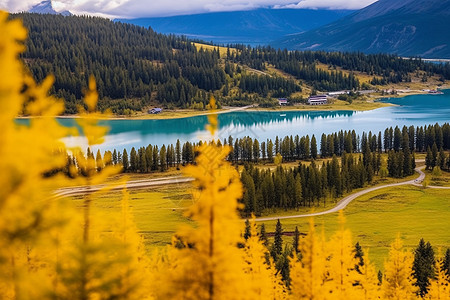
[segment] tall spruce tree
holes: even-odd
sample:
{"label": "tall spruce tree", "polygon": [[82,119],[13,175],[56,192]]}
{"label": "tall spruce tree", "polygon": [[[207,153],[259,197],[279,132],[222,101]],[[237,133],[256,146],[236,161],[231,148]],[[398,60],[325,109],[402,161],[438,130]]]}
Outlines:
{"label": "tall spruce tree", "polygon": [[355,245],[354,254],[355,259],[357,260],[357,264],[355,266],[355,270],[360,274],[362,274],[361,270],[364,266],[364,253],[361,246],[360,245],[358,241]]}
{"label": "tall spruce tree", "polygon": [[293,250],[298,256],[299,250],[299,242],[300,234],[298,228],[298,226],[295,227],[295,228],[293,240]]}
{"label": "tall spruce tree", "polygon": [[434,268],[435,262],[434,252],[430,243],[429,242],[425,243],[424,239],[421,239],[418,246],[415,250],[414,254],[413,271],[413,276],[415,280],[415,284],[419,289],[419,293],[422,298],[427,294],[431,279],[435,277],[435,272]]}
{"label": "tall spruce tree", "polygon": [[279,219],[278,218],[276,225],[274,237],[274,242],[272,246],[271,253],[272,256],[274,260],[277,260],[278,256],[282,254],[283,248],[283,243],[282,236],[283,232],[281,223]]}

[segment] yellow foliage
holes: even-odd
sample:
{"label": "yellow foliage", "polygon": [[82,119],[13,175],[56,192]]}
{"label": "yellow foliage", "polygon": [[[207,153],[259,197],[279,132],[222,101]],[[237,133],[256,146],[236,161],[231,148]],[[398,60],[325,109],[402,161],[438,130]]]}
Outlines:
{"label": "yellow foliage", "polygon": [[436,277],[430,281],[430,285],[427,294],[425,298],[427,299],[440,300],[450,300],[450,279],[445,270],[444,266],[444,262],[442,258],[436,259],[435,267]]}
{"label": "yellow foliage", "polygon": [[329,257],[328,266],[328,277],[325,286],[331,291],[331,295],[336,299],[342,299],[344,298],[357,299],[357,293],[360,289],[354,286],[359,279],[359,275],[355,268],[357,262],[353,252],[354,246],[352,239],[350,230],[344,228],[345,219],[341,210],[340,213],[340,228],[331,238],[327,245]]}
{"label": "yellow foliage", "polygon": [[[54,177],[50,179],[43,176],[46,172],[63,167],[65,163],[65,153],[59,150],[65,148],[60,140],[68,131],[58,124],[54,118],[48,117],[63,111],[61,102],[47,95],[54,78],[48,78],[39,86],[24,72],[25,68],[17,57],[24,49],[23,43],[26,37],[26,31],[18,20],[8,21],[8,14],[0,11],[0,142],[0,167],[2,171],[0,178],[0,294],[3,298],[36,299],[49,282],[48,277],[43,275],[43,272],[31,268],[31,253],[35,253],[34,245],[47,238],[45,233],[61,223],[59,214],[55,213],[58,202],[48,200],[52,194],[42,188],[50,181],[57,186],[62,184],[60,178]],[[13,120],[24,111],[31,115],[30,126],[17,126]],[[33,289],[29,285],[39,282]]]}
{"label": "yellow foliage", "polygon": [[[268,256],[268,250],[262,243],[257,232],[257,227],[253,217],[250,223],[250,233],[251,235],[247,240],[244,247],[246,264],[244,270],[249,277],[247,280],[249,294],[248,299],[265,299],[269,300],[278,299],[287,299],[287,293],[286,288],[279,275],[277,275],[273,261]],[[271,260],[267,264],[267,259]]]}
{"label": "yellow foliage", "polygon": [[413,285],[412,274],[413,255],[409,252],[403,249],[403,245],[399,235],[391,245],[388,259],[385,263],[385,269],[382,286],[384,293],[386,299],[398,299],[396,300],[414,299],[416,289]]}
{"label": "yellow foliage", "polygon": [[[24,50],[23,43],[27,33],[18,20],[8,22],[6,13],[0,12],[0,90],[0,167],[2,171],[0,178],[0,264],[0,299],[44,299],[49,298],[70,299],[145,299],[140,280],[146,274],[141,245],[130,231],[135,231],[128,211],[124,209],[123,217],[117,220],[128,220],[114,231],[118,236],[107,233],[105,224],[90,214],[91,197],[87,196],[83,209],[72,209],[66,201],[55,198],[47,187],[56,188],[67,184],[67,180],[58,175],[49,177],[43,175],[64,167],[67,159],[66,149],[61,139],[75,131],[61,126],[54,117],[64,111],[62,102],[47,95],[54,81],[50,76],[39,85],[25,72],[25,68],[18,58],[19,53]],[[88,112],[82,112],[84,117],[80,123],[90,145],[101,142],[107,128],[98,128],[97,120],[100,115],[94,111],[98,97],[92,77],[86,97]],[[118,172],[119,168],[108,166],[96,173],[96,163],[93,157],[81,158],[81,149],[72,149],[78,165],[86,171],[84,182],[91,184],[102,183],[107,176]],[[15,125],[15,118],[23,113],[30,115],[29,126]],[[105,163],[96,161],[102,168]]]}
{"label": "yellow foliage", "polygon": [[326,279],[327,281],[326,254],[325,243],[323,235],[318,236],[315,231],[314,222],[311,220],[308,234],[304,237],[300,239],[299,248],[301,255],[301,260],[295,255],[291,262],[291,281],[292,299],[327,299],[327,292],[324,286]]}
{"label": "yellow foliage", "polygon": [[[47,94],[55,79],[50,76],[39,85],[28,75],[18,57],[24,49],[23,43],[27,34],[19,20],[8,21],[8,15],[0,10],[0,171],[0,299],[193,299],[197,300],[246,299],[284,299],[288,297],[288,291],[277,274],[273,262],[267,259],[267,250],[259,239],[255,222],[251,222],[251,235],[245,243],[241,236],[242,223],[238,215],[239,204],[237,200],[243,195],[238,172],[225,159],[231,149],[214,143],[203,143],[198,149],[197,164],[185,168],[185,174],[195,178],[194,185],[199,192],[195,202],[185,214],[195,222],[195,226],[181,228],[166,252],[148,256],[132,216],[128,193],[124,190],[121,213],[104,218],[95,212],[92,193],[86,196],[81,207],[72,207],[73,203],[55,198],[47,187],[53,188],[67,184],[67,180],[60,176],[45,177],[50,171],[61,169],[66,165],[67,151],[61,139],[75,131],[61,126],[53,117],[63,112],[63,103]],[[381,297],[374,267],[365,256],[365,265],[360,268],[361,275],[356,272],[351,233],[343,225],[327,243],[323,234],[317,234],[311,220],[309,233],[299,241],[299,258],[295,253],[291,263],[291,299],[385,299],[412,299],[416,295],[411,279],[413,255],[403,250],[401,241],[398,237],[392,245],[386,264]],[[74,178],[80,169],[83,176],[77,178],[80,184],[95,185],[103,183],[107,177],[120,171],[119,167],[111,166],[111,153],[104,156],[85,155],[80,149],[70,149],[76,162],[69,172]],[[85,99],[87,110],[80,108],[81,118],[77,121],[90,146],[102,143],[107,128],[98,126],[98,120],[103,117],[96,109],[98,98],[94,78],[90,77]],[[428,299],[449,299],[449,280],[442,267],[442,259],[436,263],[437,277],[431,281]],[[213,137],[218,127],[217,116],[210,113],[208,129]],[[16,117],[24,113],[30,116],[29,126],[19,126],[14,122]],[[280,164],[283,158],[278,153],[274,163]],[[212,96],[210,106],[214,112],[216,105]],[[95,193],[104,193],[112,186],[106,186],[105,190]]]}
{"label": "yellow foliage", "polygon": [[381,294],[380,287],[378,284],[377,274],[374,266],[369,260],[369,251],[365,249],[364,265],[361,267],[360,265],[360,272],[363,273],[359,276],[358,283],[359,291],[359,295],[358,299],[365,300],[373,300],[381,298]]}
{"label": "yellow foliage", "polygon": [[[242,196],[242,188],[237,171],[225,159],[230,151],[229,147],[219,147],[214,142],[202,144],[198,149],[197,164],[185,168],[185,175],[195,177],[194,186],[201,191],[197,200],[188,210],[187,215],[196,222],[196,227],[187,227],[180,229],[177,235],[182,241],[177,243],[178,247],[173,247],[169,249],[170,264],[167,268],[166,276],[162,276],[162,283],[158,292],[159,299],[247,299],[246,275],[243,271],[245,263],[241,251],[237,245],[242,242],[240,235],[241,227],[237,211],[238,205],[237,199]],[[213,135],[216,126],[212,126],[210,130]],[[211,118],[216,118],[213,114]]]}

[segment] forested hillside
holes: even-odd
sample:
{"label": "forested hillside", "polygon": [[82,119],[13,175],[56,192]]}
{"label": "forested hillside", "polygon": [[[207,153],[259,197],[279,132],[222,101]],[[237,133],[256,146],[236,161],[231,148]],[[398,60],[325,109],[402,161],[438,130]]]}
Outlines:
{"label": "forested hillside", "polygon": [[[133,25],[118,23],[95,17],[65,17],[57,15],[18,14],[12,18],[22,18],[29,31],[29,38],[26,43],[27,50],[22,56],[35,78],[40,82],[47,74],[54,74],[56,80],[52,92],[66,101],[66,114],[76,113],[76,105],[81,103],[82,91],[86,87],[89,75],[93,74],[97,80],[100,99],[99,105],[102,110],[109,108],[115,113],[122,114],[144,110],[151,105],[171,107],[204,109],[207,105],[209,92],[213,92],[221,105],[242,105],[256,103],[266,106],[275,105],[277,97],[288,97],[293,102],[305,101],[300,92],[304,87],[319,91],[329,91],[345,89],[356,90],[383,84],[411,81],[411,74],[423,73],[425,77],[437,74],[443,80],[450,79],[450,66],[425,63],[419,60],[404,60],[392,55],[366,55],[359,53],[289,52],[268,47],[253,48],[241,45],[233,45],[223,51],[199,48],[186,38],[159,34],[151,30]],[[364,73],[373,77],[373,82],[361,84],[354,72]],[[329,66],[325,71],[319,64]],[[278,72],[268,72],[269,68]]]}

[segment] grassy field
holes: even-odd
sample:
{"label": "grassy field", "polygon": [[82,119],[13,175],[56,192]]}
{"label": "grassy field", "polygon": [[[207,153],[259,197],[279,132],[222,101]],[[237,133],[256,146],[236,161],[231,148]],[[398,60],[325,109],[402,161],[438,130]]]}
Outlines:
{"label": "grassy field", "polygon": [[[135,221],[141,234],[143,235],[145,242],[149,249],[155,247],[159,247],[167,245],[171,242],[172,237],[180,225],[193,223],[188,218],[184,216],[185,209],[192,204],[192,196],[190,184],[180,184],[174,185],[137,190],[130,191],[130,205],[132,209]],[[115,191],[104,194],[95,195],[93,203],[93,214],[103,219],[112,219],[120,217],[121,207],[122,192]],[[84,197],[82,196],[72,198],[76,207],[81,207]]]}
{"label": "grassy field", "polygon": [[[217,50],[217,48],[219,48],[219,52],[221,57],[223,57],[227,55],[227,47],[221,47],[215,46],[199,43],[193,43],[197,49],[198,50],[200,50],[202,48],[205,50],[214,51],[212,50]],[[230,48],[230,53],[235,53],[237,50],[234,48]]]}
{"label": "grassy field", "polygon": [[[450,191],[425,189],[409,186],[402,187],[390,188],[370,193],[359,198],[353,202],[344,210],[347,226],[353,233],[354,242],[359,241],[362,246],[370,249],[370,258],[376,265],[377,269],[382,269],[384,260],[388,253],[389,245],[399,233],[407,248],[415,248],[421,238],[431,242],[433,246],[446,248],[450,247],[450,237],[448,230],[450,215]],[[315,225],[320,228],[324,228],[325,235],[329,237],[338,227],[338,214],[331,214],[314,218]],[[292,232],[297,225],[301,232],[307,232],[309,219],[305,218],[293,219],[282,220],[283,229]],[[274,231],[275,221],[265,223],[268,231]],[[292,238],[284,238],[288,240]]]}
{"label": "grassy field", "polygon": [[[407,247],[411,248],[415,246],[422,237],[429,241],[436,247],[450,247],[450,237],[447,232],[450,216],[450,190],[440,190],[426,189],[410,186],[404,186],[393,188],[383,189],[363,196],[352,202],[344,211],[347,219],[347,225],[353,232],[354,242],[358,241],[366,248],[370,248],[370,257],[381,270],[383,266],[383,260],[387,255],[390,242],[394,239],[397,233],[401,234]],[[144,237],[148,248],[161,247],[169,244],[173,235],[182,224],[193,224],[184,214],[187,207],[193,203],[192,189],[189,183],[178,184],[130,191],[130,201],[138,228]],[[120,200],[122,196],[121,192],[110,192],[105,195],[96,196],[94,202],[95,211],[105,218],[109,218],[120,213]],[[326,204],[322,202],[311,208],[301,208],[297,210],[267,210],[263,212],[263,216],[282,216],[321,211],[333,207],[339,199],[327,199]],[[326,236],[330,236],[338,226],[337,214],[315,217],[316,226],[324,227]],[[306,232],[308,224],[308,218],[282,220],[284,231],[293,231],[297,225],[301,232]],[[167,173],[141,174],[133,174],[126,176],[131,180],[135,180],[182,175],[181,171],[174,168]],[[401,179],[375,177],[373,185],[381,185],[414,179],[417,173],[407,178]],[[441,185],[450,184],[450,173],[442,172],[440,179]],[[275,221],[265,222],[268,233],[274,231]],[[82,197],[73,197],[75,205],[81,206]],[[297,166],[298,162],[283,163],[284,168]],[[274,169],[276,165],[266,164],[257,167]],[[113,182],[120,179],[123,175],[117,175],[108,181]],[[285,242],[290,242],[292,237],[285,237]],[[436,180],[430,182],[431,185],[437,185]],[[415,157],[419,159],[424,155],[419,154]],[[428,171],[427,176],[432,176]],[[321,165],[321,161],[316,163]]]}
{"label": "grassy field", "polygon": [[303,111],[328,111],[343,110],[360,111],[364,111],[371,110],[383,107],[392,106],[388,103],[377,102],[373,101],[357,100],[350,104],[349,102],[340,100],[335,100],[333,104],[319,105],[314,106],[299,104],[300,105],[278,107],[267,109],[251,108],[247,110],[264,111],[296,111],[294,110]]}
{"label": "grassy field", "polygon": [[443,171],[442,170],[440,175],[433,175],[431,171],[427,170],[428,171],[424,171],[426,175],[426,179],[429,185],[436,186],[450,187],[450,172]]}
{"label": "grassy field", "polygon": [[[370,249],[370,258],[379,269],[383,269],[383,262],[388,252],[389,245],[399,233],[407,246],[411,249],[416,246],[422,237],[436,247],[450,248],[450,235],[448,235],[448,228],[450,217],[450,191],[444,190],[423,189],[411,186],[383,189],[363,196],[351,203],[344,211],[347,222],[347,227],[352,230],[354,242],[359,241],[363,247]],[[169,244],[172,236],[181,225],[193,223],[183,215],[185,210],[193,202],[189,183],[143,190],[135,190],[130,192],[130,201],[138,228],[143,235],[148,248],[159,247]],[[109,217],[120,213],[121,192],[113,192],[95,198],[94,203],[95,211],[102,216]],[[318,229],[323,227],[326,237],[331,236],[338,226],[338,220],[337,213],[313,218]],[[282,224],[285,231],[293,231],[297,225],[301,232],[307,232],[309,218],[300,218],[282,220]],[[297,211],[265,211],[264,216],[287,215],[325,210],[324,206],[312,208],[304,208]],[[265,221],[267,232],[273,232],[276,221]],[[74,197],[74,201],[77,206],[81,205],[82,197]],[[329,201],[325,208],[333,206],[333,202]],[[291,242],[291,237],[285,237],[285,242]]]}

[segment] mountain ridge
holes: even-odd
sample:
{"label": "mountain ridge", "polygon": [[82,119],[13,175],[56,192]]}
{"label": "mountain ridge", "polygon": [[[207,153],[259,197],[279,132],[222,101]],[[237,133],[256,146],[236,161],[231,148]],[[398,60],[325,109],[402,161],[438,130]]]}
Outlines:
{"label": "mountain ridge", "polygon": [[166,34],[171,34],[184,35],[190,38],[199,39],[222,44],[249,44],[256,45],[267,44],[271,41],[286,35],[305,31],[316,28],[350,14],[355,11],[349,10],[321,10],[299,9],[275,9],[264,8],[248,11],[220,12],[163,17],[128,19],[120,19],[114,20],[124,23],[129,23],[140,26],[149,27],[158,32]]}
{"label": "mountain ridge", "polygon": [[446,21],[450,15],[450,0],[441,1],[433,0],[408,0],[404,1],[380,0],[371,5],[332,23],[310,31],[283,38],[271,43],[272,45],[295,50],[357,51],[368,53],[391,53],[403,56],[420,56],[426,58],[450,58],[450,39],[447,34],[450,29],[450,22]]}
{"label": "mountain ridge", "polygon": [[64,11],[58,12],[53,8],[52,1],[50,0],[44,0],[37,4],[32,7],[32,8],[28,10],[29,13],[48,14],[60,14],[64,16],[70,16],[73,14],[69,11]]}

